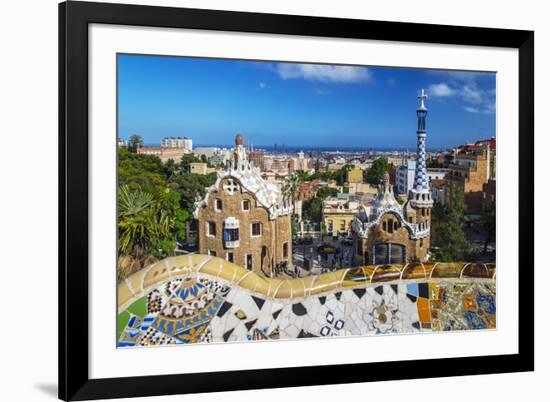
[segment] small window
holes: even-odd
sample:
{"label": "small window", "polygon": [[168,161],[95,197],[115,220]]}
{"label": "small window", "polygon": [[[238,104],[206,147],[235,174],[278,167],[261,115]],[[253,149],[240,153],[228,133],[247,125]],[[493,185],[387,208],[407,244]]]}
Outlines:
{"label": "small window", "polygon": [[387,227],[388,227],[388,231],[389,233],[393,233],[393,219],[389,219]]}
{"label": "small window", "polygon": [[216,251],[212,250],[208,250],[208,255],[213,256],[215,257],[216,255]]}
{"label": "small window", "polygon": [[213,222],[209,221],[208,223],[207,221],[207,235],[210,236],[215,237],[216,235],[216,226],[215,222]]}
{"label": "small window", "polygon": [[227,255],[227,261],[233,263],[234,261],[234,253],[232,252],[228,252]]}
{"label": "small window", "polygon": [[242,203],[242,210],[245,211],[249,211],[250,209],[250,201],[248,200],[243,200]]}
{"label": "small window", "polygon": [[225,228],[223,231],[223,240],[226,241],[234,242],[239,240],[239,228]]}
{"label": "small window", "polygon": [[385,220],[382,225],[382,229],[383,231],[387,231],[387,224]]}
{"label": "small window", "polygon": [[251,236],[254,237],[261,236],[262,234],[262,224],[258,222],[251,224]]}
{"label": "small window", "polygon": [[222,200],[218,198],[218,199],[215,200],[215,210],[218,211],[222,211],[223,207],[223,205]]}
{"label": "small window", "polygon": [[283,258],[288,258],[288,243],[286,242],[284,243],[283,244]]}
{"label": "small window", "polygon": [[399,224],[397,220],[393,223],[394,230],[397,230],[399,228]]}
{"label": "small window", "polygon": [[246,267],[248,270],[252,270],[253,268],[253,255],[251,254],[247,254],[246,257]]}

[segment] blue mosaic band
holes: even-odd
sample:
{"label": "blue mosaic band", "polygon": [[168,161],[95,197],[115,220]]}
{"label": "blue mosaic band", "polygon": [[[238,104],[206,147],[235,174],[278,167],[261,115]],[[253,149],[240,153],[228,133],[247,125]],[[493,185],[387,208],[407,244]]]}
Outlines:
{"label": "blue mosaic band", "polygon": [[426,155],[425,146],[426,134],[423,132],[417,132],[417,157],[415,175],[414,184],[415,182],[415,189],[418,191],[424,191],[429,190],[429,182],[426,167],[425,157]]}

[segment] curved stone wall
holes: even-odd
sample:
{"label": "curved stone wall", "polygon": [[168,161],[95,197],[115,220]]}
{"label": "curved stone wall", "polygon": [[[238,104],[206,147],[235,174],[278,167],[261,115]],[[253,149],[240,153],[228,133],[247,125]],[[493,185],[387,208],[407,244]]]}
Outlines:
{"label": "curved stone wall", "polygon": [[346,269],[316,276],[294,279],[266,278],[219,258],[201,255],[191,255],[165,259],[134,274],[118,285],[118,347],[207,342],[220,342],[332,336],[352,336],[385,333],[398,333],[482,329],[496,328],[496,267],[492,264],[449,263],[370,266]]}

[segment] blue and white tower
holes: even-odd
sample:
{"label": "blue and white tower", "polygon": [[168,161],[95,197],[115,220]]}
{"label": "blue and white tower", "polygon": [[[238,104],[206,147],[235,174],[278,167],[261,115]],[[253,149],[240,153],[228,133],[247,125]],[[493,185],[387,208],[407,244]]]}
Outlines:
{"label": "blue and white tower", "polygon": [[426,167],[426,123],[427,109],[425,106],[424,102],[427,97],[427,95],[423,89],[419,93],[418,97],[420,104],[416,112],[418,121],[417,134],[417,144],[416,167],[413,187],[410,191],[409,198],[413,207],[428,208],[432,206],[433,202],[431,198],[429,178],[428,177]]}

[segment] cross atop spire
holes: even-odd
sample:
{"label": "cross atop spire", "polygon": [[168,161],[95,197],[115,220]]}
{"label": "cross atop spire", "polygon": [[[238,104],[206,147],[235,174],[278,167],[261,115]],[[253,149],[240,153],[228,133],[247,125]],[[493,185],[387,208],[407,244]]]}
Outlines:
{"label": "cross atop spire", "polygon": [[423,110],[427,108],[425,106],[424,104],[424,100],[428,98],[426,91],[425,93],[424,88],[423,90],[422,88],[417,97],[421,102],[420,107],[419,105],[419,110]]}

